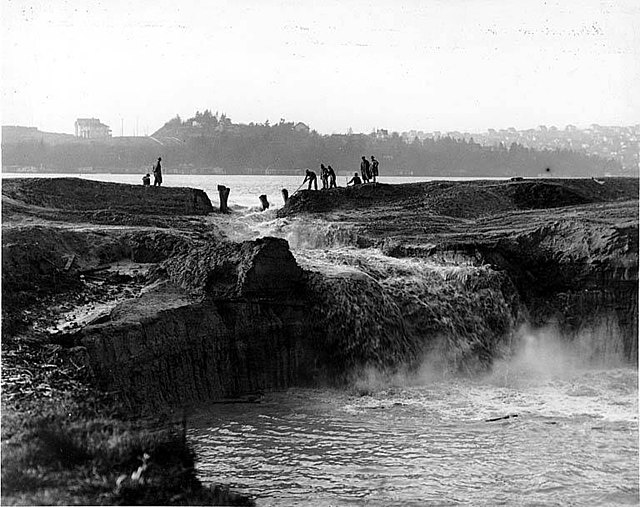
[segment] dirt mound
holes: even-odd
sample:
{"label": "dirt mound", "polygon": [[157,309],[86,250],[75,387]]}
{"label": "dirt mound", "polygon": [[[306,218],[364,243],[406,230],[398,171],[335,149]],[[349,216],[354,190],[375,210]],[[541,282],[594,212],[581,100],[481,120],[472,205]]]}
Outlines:
{"label": "dirt mound", "polygon": [[528,179],[520,181],[443,181],[395,185],[381,184],[368,184],[352,187],[318,191],[301,191],[292,196],[286,206],[277,213],[281,217],[302,213],[317,213],[335,210],[353,210],[365,208],[394,206],[409,209],[422,208],[441,215],[460,218],[472,218],[510,211],[529,209],[542,209],[638,198],[638,180],[633,178],[606,178],[602,180],[586,179]]}
{"label": "dirt mound", "polygon": [[302,190],[292,195],[285,206],[277,212],[280,217],[306,212],[311,213],[325,212],[337,209],[358,209],[377,205],[404,201],[417,198],[423,194],[425,187],[430,183],[417,183],[413,184],[370,184],[316,191]]}
{"label": "dirt mound", "polygon": [[520,182],[513,182],[505,188],[507,194],[517,209],[538,209],[578,205],[590,203],[612,201],[620,199],[638,198],[638,181],[633,179],[611,179],[606,180],[579,179],[573,180],[527,180]]}
{"label": "dirt mound", "polygon": [[510,198],[498,189],[488,185],[459,185],[447,183],[441,183],[427,187],[424,197],[424,206],[432,212],[444,216],[460,218],[473,218],[483,215],[492,214],[512,210],[514,206]]}
{"label": "dirt mound", "polygon": [[2,185],[2,194],[7,197],[31,205],[66,210],[84,212],[106,210],[133,214],[169,216],[182,215],[203,215],[213,211],[210,200],[204,191],[190,188],[166,187],[146,187],[139,185],[101,182],[76,178],[19,178],[3,180]]}

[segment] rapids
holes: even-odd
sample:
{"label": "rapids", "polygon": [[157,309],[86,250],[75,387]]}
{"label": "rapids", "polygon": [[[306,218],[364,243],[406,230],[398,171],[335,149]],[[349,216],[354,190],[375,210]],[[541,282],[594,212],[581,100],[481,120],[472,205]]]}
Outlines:
{"label": "rapids", "polygon": [[[267,234],[287,238],[298,263],[310,273],[322,272],[324,283],[314,289],[337,309],[333,319],[340,324],[352,319],[354,311],[367,316],[362,326],[350,321],[346,328],[355,330],[355,336],[340,336],[340,327],[329,323],[326,331],[342,350],[369,340],[384,352],[391,343],[406,340],[407,367],[392,369],[357,368],[344,388],[293,389],[265,395],[261,403],[205,406],[191,416],[188,434],[199,458],[197,468],[203,481],[227,483],[256,497],[259,506],[310,505],[637,505],[639,501],[638,476],[638,377],[636,369],[628,367],[622,356],[622,342],[614,322],[605,322],[568,340],[553,329],[529,329],[505,283],[489,267],[411,259],[391,259],[377,249],[357,248],[355,235],[347,228],[305,218],[277,219],[271,211],[264,213],[249,212],[228,225],[227,234],[236,241]],[[494,338],[500,346],[490,350],[492,369],[460,368],[459,359],[475,345]],[[396,330],[384,337],[375,332],[376,327]]]}
{"label": "rapids", "polygon": [[[638,505],[638,413],[637,372],[623,368],[597,369],[585,368],[559,371],[521,370],[505,366],[487,378],[433,376],[426,371],[414,378],[381,379],[372,372],[347,390],[321,389],[294,389],[268,395],[260,405],[216,405],[202,410],[192,419],[188,435],[200,460],[197,465],[202,480],[228,483],[255,496],[259,506],[296,505]],[[509,415],[519,416],[491,422],[485,420]]]}

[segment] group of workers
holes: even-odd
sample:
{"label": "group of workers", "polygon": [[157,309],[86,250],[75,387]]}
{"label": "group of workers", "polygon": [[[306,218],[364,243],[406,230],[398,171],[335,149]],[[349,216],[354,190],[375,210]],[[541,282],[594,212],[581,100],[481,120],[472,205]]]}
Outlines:
{"label": "group of workers", "polygon": [[[152,170],[154,177],[154,186],[161,186],[162,182],[161,158],[162,157],[158,157],[157,162],[153,165]],[[142,178],[143,186],[150,186],[151,182],[150,173],[148,173]]]}
{"label": "group of workers", "polygon": [[[361,178],[356,171],[353,177],[346,185],[357,185],[371,182],[376,183],[379,172],[379,162],[372,154],[370,162],[363,155],[360,166]],[[337,187],[336,182],[336,176],[335,172],[330,165],[326,167],[321,163],[321,174],[322,188],[324,189]],[[315,190],[318,190],[317,179],[317,174],[307,168],[305,178],[302,185],[308,181],[308,190],[311,190],[313,185]]]}
{"label": "group of workers", "polygon": [[[364,155],[360,164],[361,179],[356,171],[353,177],[346,186],[372,182],[375,183],[379,172],[379,163],[372,154],[370,163]],[[320,163],[321,173],[322,189],[337,188],[336,175],[331,165],[326,166]],[[158,157],[157,162],[153,165],[152,172],[154,176],[154,186],[161,186],[162,182],[161,157]],[[311,190],[313,185],[315,190],[318,190],[317,175],[314,171],[307,169],[305,178],[301,186],[308,181],[308,189]],[[142,179],[144,186],[150,186],[151,182],[150,173],[147,173]]]}
{"label": "group of workers", "polygon": [[[335,188],[337,187],[335,171],[333,169],[329,164],[326,168],[324,164],[320,164],[321,172],[321,180],[323,189],[331,188]],[[306,173],[305,178],[301,186],[308,181],[308,189],[311,190],[313,185],[315,190],[318,190],[317,179],[317,174],[313,171],[306,169]]]}

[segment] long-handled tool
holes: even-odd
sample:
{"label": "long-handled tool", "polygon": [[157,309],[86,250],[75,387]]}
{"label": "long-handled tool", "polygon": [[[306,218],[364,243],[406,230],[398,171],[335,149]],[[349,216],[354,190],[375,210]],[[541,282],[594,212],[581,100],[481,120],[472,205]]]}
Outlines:
{"label": "long-handled tool", "polygon": [[295,190],[297,191],[294,191],[292,195],[293,195],[299,191],[306,182],[307,181],[303,181],[303,183]]}

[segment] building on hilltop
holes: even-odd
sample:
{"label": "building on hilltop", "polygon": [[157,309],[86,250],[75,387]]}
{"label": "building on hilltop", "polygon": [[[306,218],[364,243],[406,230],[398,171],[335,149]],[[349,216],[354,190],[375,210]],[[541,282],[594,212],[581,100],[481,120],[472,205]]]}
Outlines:
{"label": "building on hilltop", "polygon": [[107,138],[111,137],[111,130],[108,125],[102,124],[98,118],[78,118],[75,123],[75,133],[76,137],[88,139]]}

